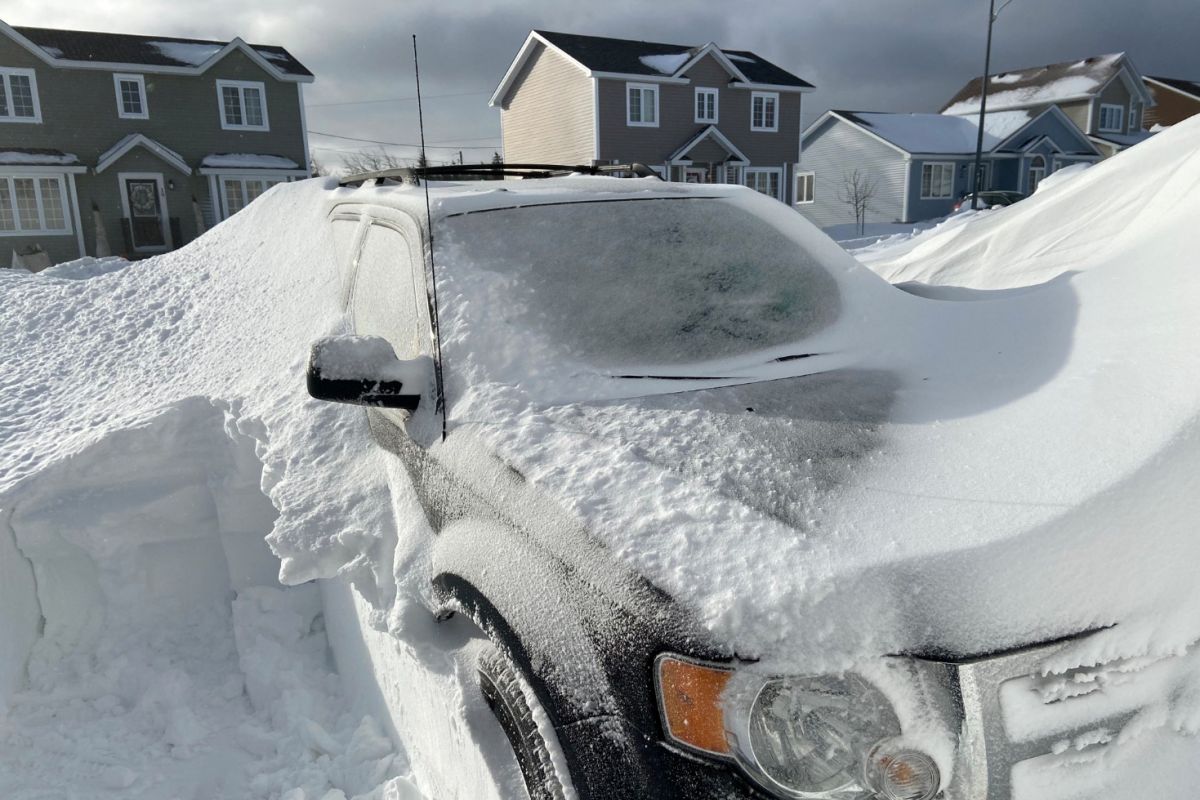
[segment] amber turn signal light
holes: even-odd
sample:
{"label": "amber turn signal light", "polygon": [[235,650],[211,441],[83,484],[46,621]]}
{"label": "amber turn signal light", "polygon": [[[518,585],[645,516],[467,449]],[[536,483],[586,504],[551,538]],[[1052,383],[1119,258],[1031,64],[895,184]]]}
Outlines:
{"label": "amber turn signal light", "polygon": [[655,679],[661,715],[666,733],[671,740],[688,748],[712,755],[727,756],[731,754],[725,735],[724,715],[721,703],[721,695],[733,674],[732,669],[691,660],[680,656],[664,654],[656,659]]}

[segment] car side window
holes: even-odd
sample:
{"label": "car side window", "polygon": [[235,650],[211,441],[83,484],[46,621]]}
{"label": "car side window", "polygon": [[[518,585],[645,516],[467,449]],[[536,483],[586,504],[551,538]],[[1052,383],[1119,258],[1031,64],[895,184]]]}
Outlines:
{"label": "car side window", "polygon": [[425,315],[421,306],[426,303],[421,263],[414,263],[407,240],[395,229],[376,224],[369,227],[360,252],[351,303],[351,312],[356,334],[381,336],[391,344],[400,359],[409,359],[428,353]]}

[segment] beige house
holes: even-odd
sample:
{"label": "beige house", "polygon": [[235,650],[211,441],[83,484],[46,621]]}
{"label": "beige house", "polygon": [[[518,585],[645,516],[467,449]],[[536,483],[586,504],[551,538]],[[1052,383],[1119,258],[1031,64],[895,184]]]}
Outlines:
{"label": "beige house", "polygon": [[802,202],[811,192],[811,179],[798,169],[801,145],[801,99],[814,86],[750,51],[725,50],[712,43],[701,46],[675,45],[532,30],[504,76],[489,104],[501,110],[504,159],[511,163],[610,164],[641,162],[672,181],[741,183],[787,203]]}
{"label": "beige house", "polygon": [[[1082,130],[1106,158],[1147,138],[1142,123],[1147,110],[1155,106],[1155,99],[1144,83],[1142,75],[1124,52],[988,75],[987,112],[1022,110],[1039,113],[1051,105],[1056,106]],[[982,83],[976,77],[957,92],[943,108],[941,113],[959,116],[978,116]]]}

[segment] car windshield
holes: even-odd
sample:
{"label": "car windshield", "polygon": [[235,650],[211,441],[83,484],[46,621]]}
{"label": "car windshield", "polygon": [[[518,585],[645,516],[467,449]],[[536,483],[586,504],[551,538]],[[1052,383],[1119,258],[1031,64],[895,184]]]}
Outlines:
{"label": "car windshield", "polygon": [[806,249],[775,227],[730,202],[711,198],[671,198],[557,204],[471,213],[448,218],[438,241],[439,278],[445,269],[461,298],[503,318],[504,329],[492,333],[519,339],[554,359],[608,369],[636,364],[673,365],[732,357],[799,341],[835,321],[840,305],[837,282]]}

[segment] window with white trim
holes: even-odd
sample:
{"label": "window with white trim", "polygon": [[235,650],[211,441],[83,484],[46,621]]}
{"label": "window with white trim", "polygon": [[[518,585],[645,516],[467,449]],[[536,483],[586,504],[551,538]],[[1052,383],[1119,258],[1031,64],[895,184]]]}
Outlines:
{"label": "window with white trim", "polygon": [[658,87],[653,84],[626,83],[627,112],[627,126],[659,127],[659,94]]}
{"label": "window with white trim", "polygon": [[122,119],[149,119],[149,114],[144,79],[142,75],[117,73],[113,75],[118,115]]}
{"label": "window with white trim", "polygon": [[243,209],[272,186],[286,181],[286,179],[273,176],[242,176],[232,177],[222,176],[221,182],[225,211],[227,217]]}
{"label": "window with white trim", "polygon": [[778,112],[779,94],[771,92],[756,92],[751,93],[751,131],[778,131]]}
{"label": "window with white trim", "polygon": [[718,123],[718,89],[698,87],[695,90],[695,110],[694,123]]}
{"label": "window with white trim", "polygon": [[1044,178],[1046,173],[1046,159],[1040,155],[1036,155],[1031,160],[1028,172],[1027,187],[1027,194],[1031,195],[1036,191],[1039,184]]}
{"label": "window with white trim", "polygon": [[1106,104],[1101,104],[1099,119],[1099,130],[1102,132],[1123,132],[1124,111],[1124,107],[1120,105]]}
{"label": "window with white trim", "polygon": [[780,200],[780,189],[782,174],[782,168],[762,168],[746,167],[745,172],[745,185],[761,193]]}
{"label": "window with white trim", "polygon": [[24,235],[30,233],[55,234],[69,234],[71,230],[68,217],[64,179],[59,176],[0,176],[0,236]]}
{"label": "window with white trim", "polygon": [[1140,108],[1135,102],[1131,100],[1129,108],[1129,132],[1135,132],[1139,130],[1141,126],[1140,113]]}
{"label": "window with white trim", "polygon": [[814,202],[815,177],[815,173],[811,172],[797,172],[795,175],[795,183],[794,202],[797,204],[810,204]]}
{"label": "window with white trim", "polygon": [[952,162],[927,162],[922,165],[921,188],[920,199],[950,199],[953,195],[954,171],[955,167]]}
{"label": "window with white trim", "polygon": [[265,85],[261,82],[217,80],[216,83],[221,115],[221,125],[223,129],[269,131],[269,124],[265,93]]}
{"label": "window with white trim", "polygon": [[38,123],[42,121],[36,81],[36,75],[32,69],[0,67],[0,122],[15,122]]}

